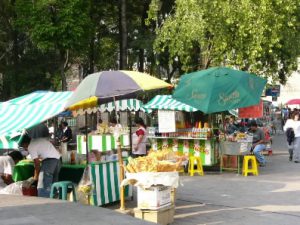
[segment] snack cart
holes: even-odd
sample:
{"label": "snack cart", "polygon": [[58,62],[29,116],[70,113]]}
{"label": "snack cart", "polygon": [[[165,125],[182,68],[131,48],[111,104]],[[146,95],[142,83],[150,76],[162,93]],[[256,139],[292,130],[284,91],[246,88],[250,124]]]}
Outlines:
{"label": "snack cart", "polygon": [[180,155],[190,155],[200,156],[202,160],[203,166],[211,166],[217,163],[218,155],[217,145],[216,140],[213,133],[213,128],[208,122],[202,123],[201,121],[195,122],[194,127],[189,123],[185,123],[185,118],[183,112],[191,113],[199,111],[197,109],[185,104],[179,102],[174,99],[169,95],[158,95],[143,107],[147,109],[167,110],[176,111],[175,118],[176,116],[176,128],[175,132],[160,133],[157,127],[152,127],[148,128],[149,133],[148,138],[151,144],[151,148],[154,150],[171,149],[176,152]]}

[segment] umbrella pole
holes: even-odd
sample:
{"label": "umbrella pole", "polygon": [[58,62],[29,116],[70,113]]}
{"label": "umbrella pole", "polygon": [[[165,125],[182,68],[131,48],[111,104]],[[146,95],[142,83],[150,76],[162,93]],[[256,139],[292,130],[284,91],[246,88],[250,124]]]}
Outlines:
{"label": "umbrella pole", "polygon": [[130,155],[132,152],[132,122],[131,113],[129,110],[129,137],[130,151]]}
{"label": "umbrella pole", "polygon": [[87,110],[85,113],[85,130],[86,144],[86,163],[88,166],[89,156],[88,141],[88,134],[87,119]]}
{"label": "umbrella pole", "polygon": [[[119,165],[120,177],[120,185],[124,178],[124,169],[122,155],[120,139],[120,135],[118,135],[117,140],[117,149]],[[120,186],[120,210],[125,210],[125,197],[124,186]],[[112,99],[114,100],[116,116],[117,122],[118,120],[118,113],[117,115],[118,108],[117,106],[115,97]]]}

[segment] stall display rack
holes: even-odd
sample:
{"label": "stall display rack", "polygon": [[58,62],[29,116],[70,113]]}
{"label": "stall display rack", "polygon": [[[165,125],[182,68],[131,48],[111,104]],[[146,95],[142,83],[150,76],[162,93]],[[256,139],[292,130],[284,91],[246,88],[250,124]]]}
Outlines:
{"label": "stall display rack", "polygon": [[208,139],[203,138],[203,139],[196,138],[182,137],[177,138],[171,137],[148,137],[151,144],[151,148],[154,150],[160,150],[164,148],[169,148],[176,152],[180,155],[199,156],[201,157],[202,162],[204,166],[211,166],[217,163],[218,155],[216,140],[214,138]]}

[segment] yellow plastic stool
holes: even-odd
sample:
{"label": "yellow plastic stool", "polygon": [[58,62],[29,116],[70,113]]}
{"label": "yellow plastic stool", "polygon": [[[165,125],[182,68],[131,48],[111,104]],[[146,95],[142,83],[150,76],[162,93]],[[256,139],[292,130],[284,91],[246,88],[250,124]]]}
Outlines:
{"label": "yellow plastic stool", "polygon": [[[258,174],[258,167],[256,159],[257,158],[253,155],[246,155],[245,157],[244,155],[243,164],[243,174],[244,176],[248,176],[248,173],[252,173],[252,174],[257,176]],[[251,168],[249,168],[249,162],[251,162]]]}
{"label": "yellow plastic stool", "polygon": [[[190,156],[189,159],[189,163],[188,174],[189,172],[190,176],[194,176],[194,173],[197,173],[202,176],[204,175],[203,169],[202,162],[200,157]],[[194,167],[194,163],[196,160],[196,170]]]}

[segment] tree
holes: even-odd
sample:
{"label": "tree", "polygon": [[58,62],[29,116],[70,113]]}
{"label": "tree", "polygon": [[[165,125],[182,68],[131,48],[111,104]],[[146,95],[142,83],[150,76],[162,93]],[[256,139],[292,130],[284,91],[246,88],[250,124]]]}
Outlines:
{"label": "tree", "polygon": [[17,23],[22,30],[28,34],[34,44],[40,49],[44,51],[56,51],[58,54],[58,61],[60,65],[60,73],[62,84],[62,90],[66,90],[67,86],[65,72],[67,70],[73,55],[77,56],[83,49],[87,48],[91,22],[89,15],[89,2],[84,0],[51,0],[27,1],[17,0],[17,12],[18,18]]}
{"label": "tree", "polygon": [[[244,70],[271,77],[275,80],[285,81],[285,77],[295,68],[296,58],[299,54],[299,36],[300,32],[299,25],[299,13],[300,3],[296,0],[289,0],[285,1],[277,0],[265,0],[255,1],[247,0],[243,1],[235,0],[175,0],[176,7],[173,14],[171,13],[164,19],[162,27],[157,30],[157,37],[154,46],[155,50],[159,53],[164,53],[167,51],[170,56],[170,63],[178,61],[182,64],[182,69],[187,72],[199,69],[205,69],[212,66],[232,66]],[[157,4],[158,0],[152,0]]]}
{"label": "tree", "polygon": [[119,22],[120,23],[119,27],[120,31],[119,30],[120,40],[120,63],[119,69],[126,69],[127,67],[127,35],[128,37],[127,28],[127,20],[126,11],[127,13],[126,6],[127,8],[126,0],[119,0],[119,11],[120,15]]}

